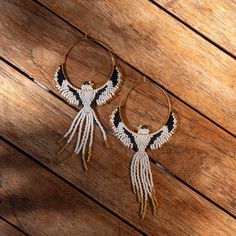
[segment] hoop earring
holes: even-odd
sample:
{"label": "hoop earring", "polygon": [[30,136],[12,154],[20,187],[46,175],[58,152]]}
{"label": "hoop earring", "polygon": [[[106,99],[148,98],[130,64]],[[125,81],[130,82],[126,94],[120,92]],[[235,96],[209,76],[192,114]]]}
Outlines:
{"label": "hoop earring", "polygon": [[[163,144],[167,142],[172,135],[176,127],[177,121],[171,109],[171,104],[168,96],[164,90],[160,87],[159,87],[166,97],[168,102],[169,109],[168,116],[163,126],[155,132],[151,133],[147,127],[142,125],[138,126],[138,132],[134,132],[127,127],[124,122],[121,115],[121,108],[122,102],[113,112],[110,119],[112,127],[116,136],[121,142],[125,146],[135,151],[133,158],[130,165],[130,172],[131,180],[133,191],[136,195],[139,203],[140,203],[140,215],[142,220],[145,216],[147,205],[147,201],[149,197],[153,208],[153,214],[156,215],[156,209],[158,204],[156,199],[155,192],[151,170],[149,159],[147,152],[150,149],[155,149],[160,148]],[[131,90],[132,90],[139,85],[137,85],[131,89],[127,95],[126,100]]]}
{"label": "hoop earring", "polygon": [[[94,104],[99,105],[103,105],[109,101],[113,97],[115,93],[118,89],[121,83],[121,73],[117,65],[116,66],[116,61],[110,49],[103,43],[95,39],[89,38],[89,40],[87,36],[81,39],[71,46],[65,55],[64,63],[58,67],[55,73],[54,78],[57,87],[61,93],[62,97],[66,99],[69,104],[82,107],[81,109],[75,117],[70,127],[63,137],[57,142],[60,143],[63,139],[67,139],[66,143],[60,150],[57,154],[61,154],[69,144],[74,136],[76,131],[78,131],[77,142],[73,154],[69,157],[59,163],[64,163],[81,153],[83,162],[84,168],[87,172],[87,163],[90,159],[94,133],[94,128],[95,122],[101,130],[103,137],[104,141],[107,147],[107,140],[105,131],[98,118],[95,112],[91,106]],[[69,54],[72,49],[76,45],[84,40],[88,41],[97,42],[103,46],[109,53],[112,60],[112,71],[110,76],[107,82],[102,86],[98,88],[93,88],[93,84],[91,81],[87,81],[78,88],[71,84],[67,78],[65,71],[66,71],[66,61]],[[85,158],[87,150],[87,158]]]}

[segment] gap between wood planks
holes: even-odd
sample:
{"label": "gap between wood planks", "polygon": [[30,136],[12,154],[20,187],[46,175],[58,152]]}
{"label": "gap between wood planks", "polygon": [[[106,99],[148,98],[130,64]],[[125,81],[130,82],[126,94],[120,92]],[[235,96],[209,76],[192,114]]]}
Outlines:
{"label": "gap between wood planks", "polygon": [[147,0],[150,2],[172,17],[176,20],[178,21],[185,26],[197,34],[210,43],[234,59],[236,59],[236,56],[225,48],[220,45],[213,40],[208,37],[203,33],[196,29],[188,23],[187,23],[181,19],[176,15],[158,3],[154,0]]}
{"label": "gap between wood planks", "polygon": [[[2,140],[30,159],[52,174],[57,177],[62,181],[74,189],[82,194],[95,203],[102,208],[107,211],[118,219],[134,229],[141,234],[146,236],[146,234],[132,224],[127,221],[117,214],[102,204],[91,196],[89,195],[72,183],[71,183],[66,179],[62,177],[58,174],[45,165],[23,150],[19,147],[15,145],[0,135],[0,139]],[[8,222],[5,218],[0,215],[0,219],[2,219],[9,224],[13,226],[21,232],[27,235],[24,231],[15,225],[10,222]]]}
{"label": "gap between wood planks", "polygon": [[[0,215],[0,220],[1,220],[11,227],[12,227],[24,235],[29,235],[27,234],[21,229],[17,226],[13,224]],[[0,138],[2,139],[1,136]]]}
{"label": "gap between wood planks", "polygon": [[[213,40],[212,40],[203,33],[196,29],[192,26],[181,19],[176,15],[158,3],[154,0],[148,0],[149,2],[153,4],[160,9],[182,24],[191,30],[204,39],[213,45],[217,48],[225,53],[234,59],[236,59],[236,56],[232,53],[217,43]],[[59,15],[37,0],[32,0],[35,2],[46,8],[51,12],[56,15],[61,19],[67,23],[74,28],[75,28],[81,32],[82,33],[84,33],[69,22]],[[130,64],[126,62],[127,61],[124,61],[128,64]]]}
{"label": "gap between wood planks", "polygon": [[[0,136],[2,139],[13,146],[18,150],[23,153],[49,171],[74,188],[82,193],[87,197],[92,200],[105,209],[121,220],[135,229],[139,232],[143,234],[145,234],[144,233],[121,217],[101,203],[100,203],[95,199],[94,198],[78,188],[78,187],[71,183],[66,179],[62,177],[45,165],[24,151],[19,147],[16,146],[9,141],[4,138]],[[218,208],[236,220],[236,216],[214,201],[193,187],[175,174],[167,168],[165,167],[157,161],[155,160],[150,156],[149,156],[152,163],[156,165],[156,167],[163,170],[168,174],[175,178],[178,181],[184,185],[189,188],[194,192],[202,197],[212,204],[214,206]],[[35,80],[35,79],[31,77],[20,69],[5,59],[0,57],[0,59],[13,68],[30,80],[33,82],[42,89],[51,94],[60,100],[65,104],[68,105],[68,104],[64,99],[48,88]],[[79,109],[73,106],[69,106],[76,111],[79,111]],[[158,84],[156,82],[147,77],[151,82],[154,82],[154,84]],[[110,131],[105,127],[103,128],[107,131],[106,132],[110,133]]]}
{"label": "gap between wood planks", "polygon": [[[114,55],[123,62],[138,72],[146,77],[151,81],[156,84],[160,87],[166,91],[174,97],[193,110],[208,120],[215,125],[223,130],[227,133],[236,138],[236,135],[225,128],[221,125],[204,114],[195,108],[191,105],[186,102],[182,99],[161,85],[144,73],[137,68],[132,65],[128,62],[122,58],[120,58],[114,51],[113,53]],[[64,18],[53,11],[42,3],[37,0],[33,0],[33,2],[34,2],[45,8],[50,12],[59,18],[70,26],[75,29],[82,34],[85,34],[85,32],[75,26]],[[193,31],[198,34],[210,43],[217,47],[219,49],[227,54],[229,53],[225,50],[220,46],[219,46],[211,40],[199,32],[200,33],[195,32],[194,28],[193,28],[183,21],[176,16],[176,20],[180,21],[180,22]],[[169,12],[165,8],[161,6],[159,6],[163,11],[165,10],[168,14],[175,18],[173,13]],[[158,6],[158,4],[152,0],[147,0],[154,4]],[[100,44],[96,42],[94,42],[102,47],[104,46]],[[236,57],[233,56],[233,55],[229,55],[235,59]]]}
{"label": "gap between wood planks", "polygon": [[202,193],[183,180],[172,172],[170,171],[160,163],[159,162],[154,160],[150,157],[150,160],[157,166],[162,169],[167,173],[169,174],[176,179],[182,183],[193,191],[195,192],[207,200],[215,206],[217,207],[235,219],[236,219],[236,216],[227,210],[225,209],[220,205]]}

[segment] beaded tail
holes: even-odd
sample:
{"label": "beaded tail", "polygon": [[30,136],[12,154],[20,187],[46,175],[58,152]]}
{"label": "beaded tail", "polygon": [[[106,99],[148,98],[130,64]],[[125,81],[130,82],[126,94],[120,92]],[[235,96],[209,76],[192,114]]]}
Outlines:
{"label": "beaded tail", "polygon": [[[102,132],[105,143],[106,143],[106,134],[94,111],[93,112],[92,108],[89,110],[82,108],[78,113],[74,119],[70,127],[63,137],[59,141],[59,142],[64,139],[67,138],[67,142],[66,143],[61,149],[58,153],[59,154],[63,152],[64,150],[69,144],[74,136],[76,131],[78,131],[78,133],[76,145],[73,154],[68,158],[62,161],[61,163],[65,163],[66,162],[80,153],[82,154],[82,158],[84,167],[87,172],[87,163],[90,159],[91,155],[92,143],[93,145],[94,128],[95,122],[97,123]],[[87,152],[87,160],[86,157],[86,150]]]}
{"label": "beaded tail", "polygon": [[150,198],[152,205],[153,209],[153,213],[155,216],[156,212],[156,209],[158,204],[155,196],[155,192],[153,182],[151,170],[149,160],[149,158],[146,152],[143,152],[139,151],[135,153],[131,162],[130,169],[131,180],[134,193],[135,193],[140,204],[140,213],[142,220],[144,217],[146,212],[147,202],[148,198]]}

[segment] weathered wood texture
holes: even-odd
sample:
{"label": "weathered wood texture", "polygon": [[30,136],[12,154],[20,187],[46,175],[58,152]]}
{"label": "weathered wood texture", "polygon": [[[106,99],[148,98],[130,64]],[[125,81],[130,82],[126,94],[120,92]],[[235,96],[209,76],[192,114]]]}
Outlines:
{"label": "weathered wood texture", "polygon": [[0,177],[1,185],[0,192],[1,198],[0,209],[0,215],[18,227],[29,235],[71,235],[141,235],[136,231],[127,225],[107,211],[67,184],[41,166],[30,159],[1,140],[0,143]]}
{"label": "weathered wood texture", "polygon": [[[173,106],[177,113],[179,122],[179,127],[170,144],[159,151],[150,153],[152,157],[159,160],[163,165],[198,190],[234,214],[236,214],[235,201],[236,188],[234,182],[236,165],[235,161],[236,151],[236,142],[232,137],[190,109],[171,96]],[[5,8],[5,14],[2,20],[4,26],[2,32],[1,39],[2,43],[0,49],[5,58],[34,78],[55,92],[57,92],[52,78],[56,67],[63,59],[63,55],[71,43],[76,41],[76,37],[82,37],[77,32],[47,11],[36,4],[25,1],[20,7],[17,1],[10,1]],[[131,93],[127,101],[127,110],[126,115],[129,119],[131,127],[137,127],[141,122],[150,125],[153,130],[164,121],[166,112],[165,99],[160,93],[156,85],[152,83],[148,83],[141,86]],[[110,61],[105,51],[94,45],[87,47],[84,45],[80,45],[73,50],[68,60],[67,67],[69,76],[74,83],[78,85],[89,78],[94,78],[100,84],[105,81],[110,69]],[[121,93],[125,94],[127,89],[140,81],[141,76],[129,67],[123,63],[119,63],[125,73],[125,84]],[[111,111],[111,107],[105,106],[98,110],[103,122],[110,131],[110,127],[108,124],[108,117]],[[58,124],[64,119],[64,115],[54,122]],[[15,46],[11,51],[7,48],[13,43]],[[112,104],[118,104],[120,100],[118,97]],[[118,155],[113,154],[119,163],[120,160]],[[18,26],[18,33],[11,33]],[[128,171],[124,175],[124,179],[128,178]],[[14,15],[14,21],[9,18],[10,15]],[[124,147],[120,146],[119,147],[125,151]],[[66,124],[69,125],[70,121],[69,119]],[[130,151],[129,153],[127,157],[131,156]],[[60,130],[61,133],[66,130]],[[23,142],[19,143],[20,147]],[[163,113],[157,112],[161,110]]]}
{"label": "weathered wood texture", "polygon": [[[100,137],[96,131],[94,150],[92,159],[89,165],[89,172],[84,172],[79,158],[75,158],[65,166],[59,166],[55,160],[60,158],[56,155],[58,147],[55,141],[61,136],[72,119],[76,114],[75,110],[45,91],[5,64],[1,62],[1,72],[0,79],[2,83],[0,95],[0,105],[3,111],[0,115],[0,129],[3,137],[15,144],[66,179],[91,196],[149,235],[157,235],[170,234],[174,231],[177,235],[220,234],[232,235],[236,228],[236,223],[234,219],[195,193],[171,176],[153,165],[152,166],[154,180],[157,191],[157,195],[160,205],[158,209],[157,217],[153,217],[148,210],[146,218],[141,222],[138,216],[138,205],[130,189],[130,182],[128,176],[129,163],[132,152],[125,149],[117,141],[114,137],[108,134],[110,146],[109,151],[98,141]],[[106,124],[104,118],[111,112],[112,106],[106,106],[99,109],[102,122]],[[65,158],[70,154],[68,149],[61,158]],[[26,115],[24,111],[28,111]]]}
{"label": "weathered wood texture", "polygon": [[86,32],[92,36],[100,39],[112,47],[115,53],[162,85],[196,109],[231,132],[236,134],[236,111],[235,107],[236,101],[236,61],[214,46],[177,21],[147,0],[138,0],[130,2],[129,0],[121,1],[118,0],[112,1],[107,0],[103,1],[80,1],[74,0],[68,1],[56,0],[39,0],[45,5],[77,27]]}
{"label": "weathered wood texture", "polygon": [[0,236],[21,236],[26,235],[22,233],[18,230],[9,224],[4,221],[0,219]]}
{"label": "weathered wood texture", "polygon": [[163,6],[164,8],[173,13],[179,18],[219,45],[231,53],[235,55],[236,51],[236,13],[236,1],[234,0],[227,1],[217,0],[153,0]]}

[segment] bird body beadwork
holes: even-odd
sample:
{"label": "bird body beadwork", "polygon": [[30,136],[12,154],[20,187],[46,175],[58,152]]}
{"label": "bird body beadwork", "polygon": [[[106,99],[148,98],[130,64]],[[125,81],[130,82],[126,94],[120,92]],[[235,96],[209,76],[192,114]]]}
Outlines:
{"label": "bird body beadwork", "polygon": [[[73,157],[81,153],[85,169],[87,170],[86,162],[90,160],[92,146],[94,133],[94,127],[95,123],[98,125],[102,133],[105,143],[107,143],[107,140],[105,131],[92,107],[94,105],[102,105],[108,102],[112,98],[119,87],[121,82],[121,73],[118,67],[114,65],[112,73],[108,81],[104,85],[99,88],[94,89],[92,82],[88,81],[82,84],[80,89],[74,86],[67,80],[63,70],[63,65],[60,65],[55,72],[54,79],[56,83],[56,86],[59,90],[64,98],[71,104],[77,106],[81,106],[81,109],[75,117],[69,129],[68,130],[59,142],[66,138],[67,138],[66,144],[63,147],[59,152],[59,155],[71,141],[77,130],[78,132],[77,140],[74,152],[71,157]],[[86,150],[88,150],[87,160],[85,160]],[[65,160],[66,162],[69,158]]]}
{"label": "bird body beadwork", "polygon": [[164,126],[154,133],[150,133],[149,129],[145,126],[141,126],[138,128],[138,132],[134,132],[129,129],[124,123],[121,118],[120,109],[121,108],[117,107],[112,114],[111,119],[111,124],[117,138],[121,141],[123,145],[135,151],[133,158],[130,165],[130,170],[131,182],[133,190],[137,197],[137,198],[141,205],[140,210],[140,214],[143,219],[145,215],[147,202],[148,198],[150,198],[153,208],[154,215],[156,211],[157,203],[151,170],[149,159],[147,152],[150,149],[155,149],[160,148],[163,144],[167,142],[172,135],[176,126],[177,121],[173,113],[174,112],[170,112],[167,120]]}

